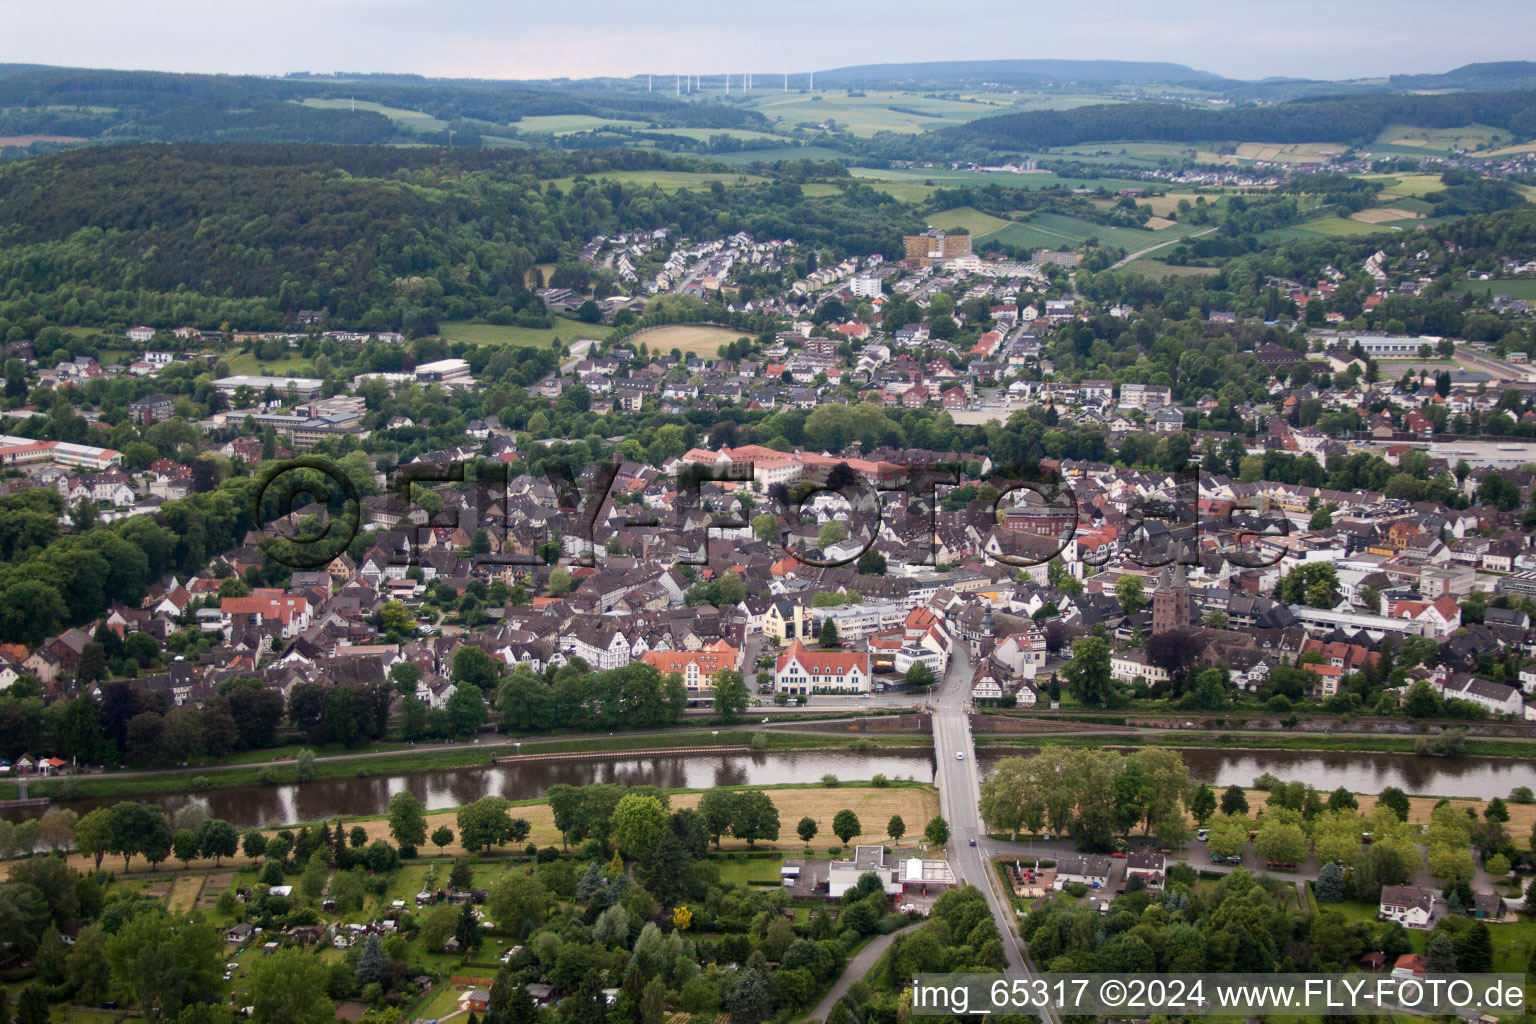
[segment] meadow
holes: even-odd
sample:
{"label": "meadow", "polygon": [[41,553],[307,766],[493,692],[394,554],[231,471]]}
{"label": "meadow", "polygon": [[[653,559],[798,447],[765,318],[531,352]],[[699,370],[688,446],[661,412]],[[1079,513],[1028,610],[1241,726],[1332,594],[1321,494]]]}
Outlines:
{"label": "meadow", "polygon": [[439,332],[444,341],[490,346],[511,345],[544,347],[557,338],[566,343],[582,339],[598,339],[607,335],[609,329],[601,324],[587,324],[571,318],[555,317],[552,328],[531,328],[516,326],[474,323],[462,321],[440,323]]}
{"label": "meadow", "polygon": [[1069,188],[1082,187],[1097,188],[1101,187],[1112,191],[1121,188],[1146,186],[1146,182],[1127,179],[1064,177],[1051,172],[1013,173],[952,170],[946,167],[894,169],[852,167],[848,170],[855,177],[871,179],[870,184],[880,188],[879,182],[887,182],[946,187],[983,187],[991,185],[1030,190],[1062,187]]}
{"label": "meadow", "polygon": [[946,231],[965,230],[978,240],[999,231],[1013,223],[1009,220],[979,211],[971,207],[960,207],[934,213],[928,217],[927,222],[930,227]]}
{"label": "meadow", "polygon": [[1508,295],[1515,300],[1536,301],[1536,277],[1516,278],[1481,280],[1467,280],[1460,282],[1455,286],[1458,291],[1478,297],[1497,295]]}
{"label": "meadow", "polygon": [[913,133],[1015,111],[1023,107],[996,98],[944,99],[912,93],[876,92],[849,94],[842,90],[819,90],[815,92],[756,90],[746,104],[769,119],[786,127],[802,124],[821,124],[832,122],[856,136],[869,137],[881,131]]}
{"label": "meadow", "polygon": [[425,132],[438,132],[448,127],[448,123],[423,112],[399,108],[388,107],[378,103],[335,98],[308,98],[303,101],[303,105],[321,109],[352,109],[374,111],[382,114],[402,127],[412,131]]}
{"label": "meadow", "polygon": [[674,347],[685,353],[711,358],[716,357],[719,348],[744,336],[743,332],[735,329],[695,324],[679,324],[659,327],[639,332],[632,336],[632,343],[637,344],[643,342],[654,352],[670,352]]}
{"label": "meadow", "polygon": [[1476,124],[1447,128],[1426,128],[1397,124],[1387,126],[1380,134],[1371,149],[1374,153],[1386,145],[1402,151],[1424,155],[1431,153],[1448,153],[1454,148],[1473,150],[1480,146],[1496,147],[1499,143],[1512,141],[1512,134],[1507,130],[1480,124]]}
{"label": "meadow", "polygon": [[646,128],[648,122],[610,118],[605,118],[581,114],[526,116],[513,123],[519,132],[562,135],[614,127],[625,129]]}
{"label": "meadow", "polygon": [[1127,272],[1160,278],[1165,276],[1184,277],[1194,277],[1214,275],[1220,272],[1215,267],[1182,266],[1165,263],[1154,259],[1142,258],[1130,262],[1120,269]]}
{"label": "meadow", "polygon": [[[594,180],[615,181],[628,186],[639,188],[654,186],[670,191],[679,189],[706,190],[716,181],[727,185],[748,184],[768,180],[761,177],[743,173],[697,172],[662,170],[636,170],[632,171],[609,171],[593,176]],[[564,191],[568,191],[574,183],[574,177],[551,179],[552,184]]]}

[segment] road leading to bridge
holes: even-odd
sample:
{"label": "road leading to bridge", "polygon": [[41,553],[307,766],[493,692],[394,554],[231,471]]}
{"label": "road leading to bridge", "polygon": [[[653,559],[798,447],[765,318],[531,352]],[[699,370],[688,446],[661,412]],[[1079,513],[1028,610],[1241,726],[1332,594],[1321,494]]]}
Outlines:
{"label": "road leading to bridge", "polygon": [[[966,643],[956,643],[952,660],[934,700],[933,729],[941,812],[952,830],[947,856],[959,882],[977,886],[986,896],[1002,938],[1010,975],[1033,977],[1018,931],[1012,903],[1002,894],[1001,885],[984,854],[985,835],[978,810],[980,778],[968,717],[969,692],[972,667]],[[1056,1024],[1055,1012],[1047,1011],[1041,1015],[1048,1024]]]}

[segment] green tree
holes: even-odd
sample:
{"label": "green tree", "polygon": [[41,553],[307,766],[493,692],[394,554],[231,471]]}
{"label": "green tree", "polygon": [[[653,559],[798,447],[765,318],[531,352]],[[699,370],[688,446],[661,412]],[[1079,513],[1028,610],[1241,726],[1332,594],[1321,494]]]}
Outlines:
{"label": "green tree", "polygon": [[769,513],[764,513],[756,516],[751,520],[751,525],[755,538],[762,543],[774,544],[780,540],[779,522],[777,516]]}
{"label": "green tree", "polygon": [[1199,824],[1204,825],[1217,808],[1217,802],[1213,790],[1208,784],[1202,783],[1190,794],[1189,805],[1189,811]]}
{"label": "green tree", "polygon": [[224,950],[224,938],[214,926],[201,920],[173,916],[157,910],[145,910],[128,919],[107,943],[107,957],[115,987],[131,995],[141,1012],[150,1017],[175,1016],[192,1003],[213,1001],[217,996]]}
{"label": "green tree", "polygon": [[714,702],[715,709],[724,722],[734,722],[746,710],[750,698],[750,694],[741,673],[734,670],[722,669],[713,676]]}
{"label": "green tree", "polygon": [[390,798],[389,805],[389,828],[403,858],[414,857],[418,848],[427,841],[427,825],[423,806],[418,798],[407,790],[402,790]]}
{"label": "green tree", "polygon": [[1399,821],[1406,822],[1410,812],[1410,802],[1406,793],[1398,787],[1392,786],[1384,788],[1377,798],[1377,806],[1388,808],[1395,814]]}
{"label": "green tree", "polygon": [[437,846],[440,852],[453,843],[455,834],[452,828],[446,825],[442,825],[433,830],[430,837],[432,843]]}
{"label": "green tree", "polygon": [[495,796],[486,796],[459,810],[457,814],[457,825],[461,844],[466,851],[471,853],[493,846],[499,846],[511,838],[511,822],[506,799]]}
{"label": "green tree", "polygon": [[1074,645],[1072,659],[1061,672],[1070,685],[1073,694],[1084,706],[1100,708],[1113,706],[1117,696],[1112,677],[1109,646],[1103,638],[1090,635],[1081,639]]}
{"label": "green tree", "polygon": [[335,1019],[335,1004],[327,993],[328,966],[320,958],[290,947],[254,960],[250,965],[248,979],[253,1009],[251,1019],[258,1024],[328,1024]]}
{"label": "green tree", "polygon": [[738,793],[726,787],[716,787],[705,792],[701,798],[697,809],[703,821],[706,831],[715,844],[719,848],[722,835],[729,832],[737,815]]}
{"label": "green tree", "polygon": [[1292,569],[1281,579],[1278,590],[1278,599],[1287,604],[1300,605],[1325,609],[1336,606],[1339,599],[1339,584],[1336,567],[1327,562],[1310,562]]}
{"label": "green tree", "polygon": [[1240,786],[1234,784],[1227,787],[1222,796],[1220,809],[1223,814],[1230,815],[1247,814],[1249,807],[1244,789]]}
{"label": "green tree", "polygon": [[901,815],[893,815],[888,822],[887,831],[887,835],[894,841],[899,841],[905,833],[905,825]]}
{"label": "green tree", "polygon": [[812,818],[808,816],[801,818],[797,825],[796,831],[802,842],[809,844],[813,839],[817,833],[818,829],[817,822]]}
{"label": "green tree", "polygon": [[1144,593],[1144,581],[1141,575],[1133,573],[1123,573],[1116,582],[1115,594],[1125,615],[1133,615],[1147,605]]}
{"label": "green tree", "polygon": [[616,849],[627,857],[638,858],[646,855],[656,848],[668,826],[668,815],[660,800],[654,796],[630,793],[621,798],[613,814],[610,834]]}
{"label": "green tree", "polygon": [[941,846],[947,845],[950,837],[950,828],[946,820],[941,816],[934,816],[926,825],[924,834],[927,841],[932,845]]}
{"label": "green tree", "polygon": [[863,833],[862,826],[856,814],[851,809],[843,809],[835,813],[832,825],[832,831],[845,845],[854,837]]}
{"label": "green tree", "polygon": [[538,878],[517,872],[507,872],[493,884],[487,896],[486,912],[501,928],[516,936],[524,935],[543,921],[549,902],[549,894]]}
{"label": "green tree", "polygon": [[751,848],[758,839],[777,840],[780,830],[779,811],[766,792],[758,790],[748,790],[737,794],[731,824],[732,835],[745,840]]}

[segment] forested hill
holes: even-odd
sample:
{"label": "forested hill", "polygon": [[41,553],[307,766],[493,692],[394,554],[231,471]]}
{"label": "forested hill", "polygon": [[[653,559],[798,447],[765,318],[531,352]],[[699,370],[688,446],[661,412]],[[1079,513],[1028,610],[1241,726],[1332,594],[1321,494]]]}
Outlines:
{"label": "forested hill", "polygon": [[1170,103],[1137,103],[1094,105],[1059,111],[1037,111],[986,118],[932,132],[910,142],[916,147],[985,147],[997,150],[1036,150],[1048,147],[1117,140],[1149,140],[1183,142],[1242,140],[1291,143],[1331,141],[1362,144],[1373,140],[1388,124],[1403,123],[1435,129],[1477,123],[1503,128],[1525,139],[1536,135],[1536,91],[1434,95],[1380,95],[1314,98],[1279,104],[1222,110],[1199,109]]}
{"label": "forested hill", "polygon": [[1105,60],[1012,59],[1008,60],[976,60],[878,64],[843,67],[817,72],[817,80],[826,84],[881,86],[899,85],[953,87],[982,83],[1032,86],[1072,83],[1097,85],[1131,83],[1192,82],[1210,84],[1222,82],[1219,76],[1175,63]]}
{"label": "forested hill", "polygon": [[536,263],[566,260],[593,234],[668,227],[687,235],[711,237],[739,230],[824,244],[839,252],[901,254],[901,234],[922,229],[913,209],[852,180],[834,195],[807,198],[795,183],[761,182],[710,191],[665,191],[653,184],[594,180],[611,171],[684,168],[680,159],[645,150],[496,150],[183,143],[82,149],[0,166],[0,280],[7,281],[0,322],[103,326],[142,322],[158,326],[235,324],[248,329],[282,327],[298,308],[327,309],[336,323],[382,330],[482,315],[502,323],[545,313],[525,287],[526,271]]}
{"label": "forested hill", "polygon": [[382,142],[414,134],[382,114],[362,109],[304,107],[302,100],[360,101],[415,112],[452,123],[467,120],[482,131],[513,127],[520,118],[541,115],[578,114],[640,120],[664,127],[759,127],[766,123],[760,114],[718,104],[682,103],[660,93],[597,93],[535,88],[509,83],[408,82],[395,79],[344,81],[313,78],[272,78],[0,65],[0,136],[66,136],[115,141],[237,140],[241,141]]}

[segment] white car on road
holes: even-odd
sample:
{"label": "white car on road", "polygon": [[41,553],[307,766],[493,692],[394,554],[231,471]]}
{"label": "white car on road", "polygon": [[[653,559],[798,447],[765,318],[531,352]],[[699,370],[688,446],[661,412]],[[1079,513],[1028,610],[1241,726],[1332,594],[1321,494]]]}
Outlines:
{"label": "white car on road", "polygon": [[957,751],[955,756],[957,760],[964,760],[964,752]]}

